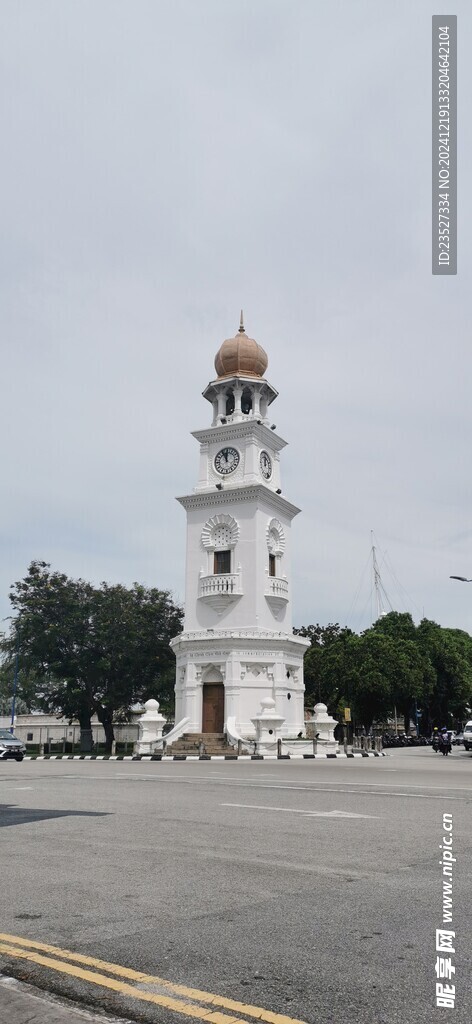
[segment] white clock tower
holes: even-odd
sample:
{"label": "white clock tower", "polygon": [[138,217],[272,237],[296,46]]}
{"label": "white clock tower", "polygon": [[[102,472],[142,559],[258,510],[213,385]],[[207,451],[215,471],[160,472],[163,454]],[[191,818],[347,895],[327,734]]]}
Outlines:
{"label": "white clock tower", "polygon": [[282,495],[280,475],[280,453],[287,443],[276,433],[268,410],[278,394],[264,377],[269,362],[263,348],[245,334],[242,315],[238,335],[223,342],[215,360],[216,377],[203,392],[213,409],[212,426],[192,433],[200,445],[199,481],[192,493],[177,499],[187,512],[187,551],[184,631],[170,643],[176,656],[176,724],[188,717],[188,733],[224,733],[229,722],[244,739],[254,736],[253,717],[259,713],[263,698],[275,699],[275,713],[285,719],[280,734],[293,737],[304,731],[303,655],[310,642],[293,634],[291,612],[290,523],[300,510]]}

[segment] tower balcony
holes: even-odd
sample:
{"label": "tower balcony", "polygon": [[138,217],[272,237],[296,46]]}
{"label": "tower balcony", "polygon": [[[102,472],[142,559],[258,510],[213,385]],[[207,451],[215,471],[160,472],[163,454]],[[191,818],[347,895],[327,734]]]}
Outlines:
{"label": "tower balcony", "polygon": [[265,597],[276,619],[280,618],[289,600],[289,589],[288,580],[284,577],[276,577],[268,576],[266,580],[265,589]]}
{"label": "tower balcony", "polygon": [[210,605],[220,615],[236,600],[243,594],[241,573],[220,573],[200,577],[199,584],[198,595],[199,599]]}
{"label": "tower balcony", "polygon": [[266,597],[276,597],[286,602],[289,600],[289,593],[288,580],[284,577],[267,577],[265,593]]}

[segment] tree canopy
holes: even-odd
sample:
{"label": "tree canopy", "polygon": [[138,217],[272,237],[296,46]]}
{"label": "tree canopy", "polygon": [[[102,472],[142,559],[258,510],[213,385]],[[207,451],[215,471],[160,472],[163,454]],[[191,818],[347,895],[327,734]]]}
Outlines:
{"label": "tree canopy", "polygon": [[42,710],[78,719],[82,732],[90,732],[92,715],[96,714],[104,729],[108,750],[113,742],[113,723],[126,717],[134,703],[158,695],[165,709],[172,701],[175,660],[168,641],[182,630],[182,610],[174,604],[169,592],[136,584],[131,587],[102,583],[99,588],[81,579],[76,580],[53,570],[46,562],[34,561],[30,566],[26,577],[12,586],[10,598],[14,611],[9,636],[3,639],[1,646],[10,672],[18,650],[21,672],[19,679],[19,697],[31,704],[31,691],[27,681],[35,680],[34,704]]}
{"label": "tree canopy", "polygon": [[384,721],[396,711],[404,720],[405,730],[409,731],[410,720],[418,710],[421,731],[430,731],[433,724],[449,725],[468,717],[472,700],[472,637],[463,631],[444,628],[424,618],[417,627],[409,613],[391,612],[381,618],[359,636],[338,625],[300,627],[296,632],[309,638],[312,643],[305,657],[305,681],[308,701],[324,700],[333,716],[339,715],[345,706],[351,706],[356,721],[369,729],[374,721]]}

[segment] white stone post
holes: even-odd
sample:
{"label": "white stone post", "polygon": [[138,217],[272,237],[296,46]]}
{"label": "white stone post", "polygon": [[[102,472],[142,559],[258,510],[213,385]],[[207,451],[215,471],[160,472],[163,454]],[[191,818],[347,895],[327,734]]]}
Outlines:
{"label": "white stone post", "polygon": [[256,734],[256,749],[258,754],[277,753],[277,741],[281,736],[281,730],[285,720],[283,716],[277,715],[275,709],[276,706],[274,698],[266,697],[261,702],[261,711],[251,720],[255,726]]}
{"label": "white stone post", "polygon": [[158,741],[162,741],[163,727],[167,721],[166,718],[159,713],[159,701],[150,698],[144,705],[145,711],[138,721],[138,740],[136,744],[135,753],[139,755],[152,754]]}
{"label": "white stone post", "polygon": [[322,703],[315,704],[313,717],[307,721],[306,726],[307,737],[314,738],[318,733],[318,749],[326,753],[337,753],[339,749],[337,742],[334,737],[334,729],[338,723],[334,718],[327,713],[327,706]]}

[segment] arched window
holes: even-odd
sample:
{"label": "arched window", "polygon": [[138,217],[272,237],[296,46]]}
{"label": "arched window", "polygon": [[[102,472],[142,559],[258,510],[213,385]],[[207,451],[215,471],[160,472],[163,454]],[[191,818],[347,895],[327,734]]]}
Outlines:
{"label": "arched window", "polygon": [[270,553],[277,556],[282,554],[285,548],[285,534],[282,524],[277,519],[271,519],[268,523],[266,531],[267,545]]}
{"label": "arched window", "polygon": [[285,546],[285,536],[282,524],[277,519],[271,519],[267,526],[266,535],[268,551],[268,573],[269,577],[280,577],[282,574],[282,557]]}
{"label": "arched window", "polygon": [[218,575],[232,573],[233,552],[239,536],[239,524],[230,514],[218,514],[207,520],[202,530],[201,538],[202,546],[208,550],[208,573]]}
{"label": "arched window", "polygon": [[242,413],[247,415],[252,409],[252,391],[248,386],[243,389],[241,400],[241,409]]}

